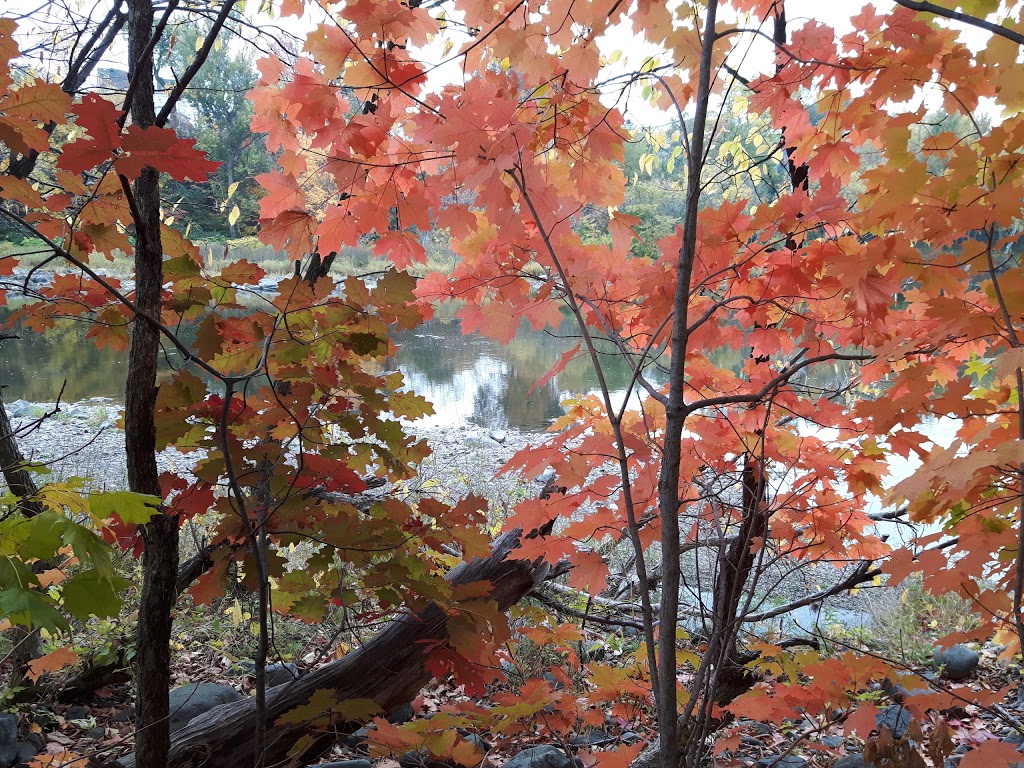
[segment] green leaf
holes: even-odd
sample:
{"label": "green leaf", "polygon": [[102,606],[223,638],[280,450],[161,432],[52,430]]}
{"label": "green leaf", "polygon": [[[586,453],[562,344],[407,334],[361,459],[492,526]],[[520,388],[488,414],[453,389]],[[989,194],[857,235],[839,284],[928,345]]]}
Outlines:
{"label": "green leaf", "polygon": [[9,556],[0,558],[0,588],[14,588],[27,589],[31,586],[38,586],[38,579],[23,561],[16,557]]}
{"label": "green leaf", "polygon": [[75,556],[84,563],[89,561],[100,578],[110,581],[115,579],[112,563],[110,557],[110,546],[92,530],[68,520],[63,532],[62,541],[73,548]]}
{"label": "green leaf", "polygon": [[118,593],[128,586],[128,581],[116,576],[104,577],[95,568],[81,572],[63,585],[62,593],[65,606],[74,616],[82,621],[88,620],[90,616],[105,617],[117,615],[124,602]]}
{"label": "green leaf", "polygon": [[10,588],[0,592],[0,615],[19,625],[38,628],[44,628],[50,631],[68,631],[70,627],[67,621],[51,602],[40,593],[18,588]]}
{"label": "green leaf", "polygon": [[161,498],[152,495],[123,491],[106,492],[90,494],[90,507],[94,515],[101,519],[108,519],[116,513],[124,523],[140,525],[147,523],[156,514],[160,512]]}
{"label": "green leaf", "polygon": [[64,543],[65,531],[71,523],[65,516],[53,511],[44,511],[43,513],[24,522],[24,531],[26,535],[22,549],[17,553],[19,557],[24,559],[37,558],[43,560],[51,558],[61,547]]}

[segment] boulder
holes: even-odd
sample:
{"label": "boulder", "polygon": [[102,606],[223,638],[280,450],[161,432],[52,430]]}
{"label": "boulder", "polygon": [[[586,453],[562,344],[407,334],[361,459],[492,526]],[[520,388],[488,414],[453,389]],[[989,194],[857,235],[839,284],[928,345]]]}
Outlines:
{"label": "boulder", "polygon": [[299,674],[297,666],[292,663],[276,663],[266,666],[266,684],[267,688],[273,687],[291,682],[298,678]]}
{"label": "boulder", "polygon": [[183,727],[192,719],[222,704],[238,701],[245,697],[232,687],[205,682],[181,686],[170,691],[170,730],[173,732]]}
{"label": "boulder", "polygon": [[33,405],[25,400],[19,399],[6,404],[6,410],[10,418],[29,417],[33,409]]}
{"label": "boulder", "polygon": [[15,756],[12,765],[17,766],[23,766],[33,762],[38,752],[32,744],[24,742],[18,742],[15,746]]}
{"label": "boulder", "polygon": [[17,757],[18,719],[17,715],[6,713],[0,714],[0,766],[8,766],[13,765]]}
{"label": "boulder", "polygon": [[933,667],[938,670],[943,678],[954,681],[962,680],[971,676],[978,667],[980,659],[979,653],[962,644],[956,644],[949,648],[936,647],[933,659]]}
{"label": "boulder", "polygon": [[555,746],[543,745],[521,751],[504,764],[503,768],[582,768],[582,763],[577,759],[569,757],[565,752]]}
{"label": "boulder", "polygon": [[387,719],[389,723],[397,725],[409,722],[414,719],[415,714],[412,707],[411,703],[407,703],[398,707],[387,715]]}
{"label": "boulder", "polygon": [[877,715],[876,720],[877,726],[880,731],[884,728],[888,728],[894,738],[903,738],[912,721],[912,717],[909,711],[898,705],[893,705],[888,707]]}

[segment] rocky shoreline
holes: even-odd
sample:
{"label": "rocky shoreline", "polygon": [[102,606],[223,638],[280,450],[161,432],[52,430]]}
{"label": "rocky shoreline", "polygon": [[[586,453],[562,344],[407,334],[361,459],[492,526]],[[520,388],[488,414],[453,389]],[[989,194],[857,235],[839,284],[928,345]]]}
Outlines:
{"label": "rocky shoreline", "polygon": [[[70,404],[57,405],[16,400],[6,405],[25,459],[50,468],[42,480],[61,482],[73,477],[84,479],[87,489],[116,490],[126,488],[125,436],[119,424],[121,405],[110,398],[99,397]],[[420,465],[417,477],[404,483],[399,493],[433,495],[452,502],[473,492],[488,499],[493,514],[492,524],[499,525],[519,500],[536,492],[531,482],[516,475],[497,475],[498,471],[519,449],[545,441],[544,434],[513,430],[491,430],[469,424],[446,426],[412,424],[410,431],[429,441],[433,453]],[[787,621],[763,627],[762,631],[813,635],[819,627],[837,623],[847,627],[865,627],[872,622],[867,603],[876,599],[878,590],[868,590],[876,593],[874,597],[841,595],[830,599],[826,607],[810,606],[792,615]],[[796,572],[775,586],[771,598],[785,603],[819,590],[812,572]],[[195,458],[167,449],[157,456],[161,471],[188,473]],[[828,566],[822,568],[830,579],[836,578],[835,570]],[[692,601],[697,595],[683,595]]]}
{"label": "rocky shoreline", "polygon": [[[74,477],[86,479],[91,487],[115,490],[126,487],[125,445],[124,434],[119,424],[122,406],[110,398],[96,397],[75,403],[58,405],[17,400],[5,404],[20,447],[27,460],[50,468],[47,479],[59,481]],[[433,453],[421,466],[421,483],[433,486],[444,480],[448,494],[486,491],[488,496],[512,493],[519,482],[495,480],[494,474],[519,449],[543,439],[542,435],[513,430],[490,430],[472,425],[415,427],[412,432],[430,443]],[[173,450],[165,450],[157,456],[161,471],[187,471],[188,458]]]}

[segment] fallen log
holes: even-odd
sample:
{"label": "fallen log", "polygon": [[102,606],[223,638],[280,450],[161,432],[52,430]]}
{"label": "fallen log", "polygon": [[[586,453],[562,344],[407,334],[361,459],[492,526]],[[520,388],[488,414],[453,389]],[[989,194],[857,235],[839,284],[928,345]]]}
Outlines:
{"label": "fallen log", "polygon": [[[359,649],[306,675],[294,682],[268,690],[266,708],[267,744],[261,765],[304,765],[320,756],[341,738],[361,725],[334,713],[325,725],[321,711],[301,722],[280,721],[281,716],[309,702],[316,691],[332,690],[334,700],[372,699],[384,714],[413,699],[418,691],[433,678],[425,666],[427,641],[447,638],[447,617],[443,609],[433,604],[419,615],[396,618]],[[173,734],[168,768],[250,768],[254,763],[254,738],[257,713],[254,697],[214,708]],[[489,580],[492,586],[491,596],[504,613],[560,567],[538,561],[532,562],[507,558],[519,543],[519,530],[501,535],[492,545],[492,556],[459,565],[447,577],[455,585]],[[121,768],[140,768],[132,755],[115,762]]]}

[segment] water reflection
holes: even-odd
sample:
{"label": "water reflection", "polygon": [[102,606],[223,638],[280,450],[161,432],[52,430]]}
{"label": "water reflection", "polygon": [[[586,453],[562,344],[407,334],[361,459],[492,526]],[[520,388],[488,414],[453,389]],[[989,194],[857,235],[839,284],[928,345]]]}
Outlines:
{"label": "water reflection", "polygon": [[[512,429],[542,431],[563,412],[559,403],[568,395],[595,391],[597,384],[589,358],[580,351],[558,375],[541,387],[534,386],[559,359],[578,342],[567,322],[564,333],[536,332],[524,326],[512,341],[505,345],[477,335],[463,336],[458,321],[432,320],[411,331],[397,333],[398,356],[385,365],[402,371],[410,388],[426,397],[435,405],[435,414],[425,420],[430,426],[456,426],[470,424],[494,430]],[[68,403],[100,395],[122,401],[128,354],[99,348],[87,337],[89,324],[67,320],[43,335],[22,331],[20,339],[0,343],[0,385],[5,385],[4,400],[22,399],[34,402],[52,402],[66,383],[63,400]],[[631,382],[631,369],[610,346],[600,347],[606,382],[617,408]],[[815,385],[833,387],[849,373],[837,366],[816,366],[810,374]],[[750,353],[745,350],[720,349],[711,357],[717,365],[740,368]],[[166,349],[161,362],[160,377],[167,377],[172,366],[181,364],[174,349]],[[657,384],[665,380],[660,371],[649,368],[647,377]],[[186,344],[192,340],[187,329],[181,333]],[[631,406],[636,406],[639,395],[633,390]],[[0,309],[0,323],[10,310]]]}
{"label": "water reflection", "polygon": [[[428,424],[450,426],[473,424],[490,429],[544,430],[561,412],[560,402],[566,394],[591,391],[596,385],[589,362],[582,353],[545,386],[530,388],[578,341],[573,337],[523,329],[513,341],[504,345],[476,335],[464,336],[457,321],[433,320],[413,331],[397,333],[398,356],[386,364],[402,371],[410,387],[434,402],[436,414],[426,420]],[[128,353],[98,348],[87,336],[89,324],[67,320],[42,335],[21,329],[20,338],[0,343],[0,383],[5,401],[52,402],[64,387],[63,402],[71,402],[101,395],[122,401]],[[622,361],[609,356],[606,373],[610,388],[622,390],[629,384],[630,370]],[[172,349],[161,360],[161,376],[166,377],[177,358]],[[0,323],[11,310],[0,309]]]}
{"label": "water reflection", "polygon": [[[96,348],[95,344],[86,337],[90,325],[69,320],[60,323],[44,335],[22,330],[17,331],[20,338],[3,341],[0,345],[0,384],[5,402],[21,399],[33,402],[54,402],[63,389],[62,402],[72,402],[96,396],[110,397],[119,400],[123,399],[124,378],[127,370],[128,353]],[[5,320],[9,311],[0,310],[0,321]]]}

